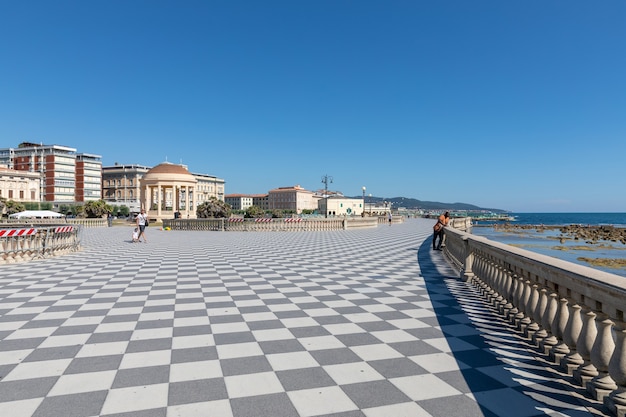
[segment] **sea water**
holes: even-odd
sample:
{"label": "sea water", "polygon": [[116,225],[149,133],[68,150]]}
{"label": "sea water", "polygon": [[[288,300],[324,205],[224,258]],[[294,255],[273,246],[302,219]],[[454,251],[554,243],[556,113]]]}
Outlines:
{"label": "sea water", "polygon": [[[591,265],[584,261],[577,259],[582,257],[591,258],[600,258],[621,259],[626,258],[626,245],[619,242],[600,241],[596,244],[588,244],[584,241],[567,239],[562,242],[558,239],[561,234],[558,229],[538,232],[534,229],[506,231],[494,229],[493,225],[498,222],[479,221],[474,223],[471,233],[499,242],[513,245],[528,250],[626,277],[626,268],[611,268]],[[594,226],[603,225],[612,225],[616,227],[626,227],[626,213],[514,213],[510,215],[515,219],[511,224],[556,226],[573,224]]]}

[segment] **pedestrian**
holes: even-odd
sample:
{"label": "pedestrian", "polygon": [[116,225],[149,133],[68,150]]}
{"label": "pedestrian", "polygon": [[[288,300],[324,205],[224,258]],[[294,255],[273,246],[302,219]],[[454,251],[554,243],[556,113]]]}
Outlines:
{"label": "pedestrian", "polygon": [[139,231],[138,227],[135,227],[132,234],[132,242],[134,243],[138,242],[139,232]]}
{"label": "pedestrian", "polygon": [[388,215],[388,221],[390,227],[392,223],[392,217],[393,217],[391,212],[389,212]]}
{"label": "pedestrian", "polygon": [[[436,223],[433,228],[434,231],[433,236],[433,250],[442,250],[441,248],[443,243],[444,237],[444,228],[448,225],[449,219],[449,212],[447,211],[439,216]],[[439,240],[437,245],[437,239]]]}
{"label": "pedestrian", "polygon": [[136,217],[136,222],[137,226],[139,229],[139,235],[137,241],[141,241],[141,238],[143,235],[144,243],[147,243],[147,241],[145,233],[145,228],[148,223],[148,217],[146,213],[145,214],[145,209],[141,209],[141,210],[140,214]]}
{"label": "pedestrian", "polygon": [[108,227],[112,227],[112,225],[113,217],[111,212],[108,212],[107,217],[107,219]]}

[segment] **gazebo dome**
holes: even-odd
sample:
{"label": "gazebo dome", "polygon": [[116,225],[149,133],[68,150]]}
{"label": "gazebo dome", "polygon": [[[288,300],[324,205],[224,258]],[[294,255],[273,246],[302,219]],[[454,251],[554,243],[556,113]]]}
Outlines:
{"label": "gazebo dome", "polygon": [[147,171],[145,175],[144,173],[143,179],[152,179],[158,177],[162,177],[164,174],[168,177],[182,177],[179,179],[194,179],[187,169],[182,165],[175,164],[167,162],[163,162]]}

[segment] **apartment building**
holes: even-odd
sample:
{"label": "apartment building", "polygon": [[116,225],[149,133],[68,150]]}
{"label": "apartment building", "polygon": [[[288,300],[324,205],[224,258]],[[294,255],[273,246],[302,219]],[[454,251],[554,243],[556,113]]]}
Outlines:
{"label": "apartment building", "polygon": [[41,201],[50,202],[57,208],[62,204],[97,200],[101,198],[101,175],[99,167],[101,167],[101,156],[91,154],[78,154],[75,148],[58,145],[47,145],[28,142],[22,142],[15,148],[0,148],[0,164],[5,165],[10,169],[29,172],[38,173],[41,177],[39,194]]}
{"label": "apartment building", "polygon": [[253,203],[254,199],[252,195],[238,194],[230,194],[225,196],[224,201],[234,210],[245,210],[254,205]]}
{"label": "apartment building", "polygon": [[197,181],[195,189],[195,199],[194,197],[195,207],[207,201],[212,197],[214,197],[221,201],[225,201],[225,183],[224,179],[218,178],[207,174],[191,173]]}
{"label": "apartment building", "polygon": [[303,210],[318,210],[318,199],[312,191],[306,190],[298,185],[288,187],[281,187],[268,191],[268,205],[270,210],[277,210],[292,211],[297,214],[301,214]]}
{"label": "apartment building", "polygon": [[3,164],[0,167],[0,197],[22,203],[40,202],[41,176],[39,172],[20,171],[9,168]]}
{"label": "apartment building", "polygon": [[102,198],[107,204],[119,206],[128,206],[131,212],[138,213],[141,207],[140,198],[140,180],[150,169],[150,167],[134,164],[125,165],[116,163],[115,165],[111,166],[102,167]]}

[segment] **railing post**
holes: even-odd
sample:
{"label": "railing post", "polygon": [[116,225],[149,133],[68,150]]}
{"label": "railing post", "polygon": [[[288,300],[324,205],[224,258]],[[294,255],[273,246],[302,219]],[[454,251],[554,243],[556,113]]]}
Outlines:
{"label": "railing post", "polygon": [[615,349],[615,345],[612,334],[612,328],[614,323],[605,313],[598,314],[598,334],[591,352],[591,360],[598,371],[598,375],[591,380],[587,385],[587,390],[596,400],[601,401],[614,390],[618,388],[615,382],[608,373],[609,364],[613,353]]}
{"label": "railing post", "polygon": [[584,361],[584,363],[574,370],[573,375],[576,381],[584,388],[591,379],[598,375],[598,371],[591,362],[591,353],[595,341],[597,337],[597,330],[595,320],[597,316],[593,310],[584,305],[582,317],[583,322],[581,332],[577,342],[577,349]]}
{"label": "railing post", "polygon": [[551,349],[549,357],[554,363],[559,364],[562,358],[569,353],[569,346],[563,341],[563,337],[567,323],[569,318],[568,299],[564,297],[559,299],[557,313],[552,331],[552,333],[557,337],[558,343]]}
{"label": "railing post", "polygon": [[615,324],[615,347],[608,366],[608,370],[609,374],[613,380],[617,384],[618,388],[609,394],[609,396],[604,398],[604,404],[617,416],[626,416],[626,323],[620,321]]}
{"label": "railing post", "polygon": [[539,300],[535,310],[534,319],[539,326],[538,330],[533,335],[532,339],[536,346],[540,348],[542,342],[548,335],[548,327],[543,326],[544,318],[546,316],[548,301],[548,291],[545,287],[541,287],[538,291]]}
{"label": "railing post", "polygon": [[569,306],[569,318],[564,333],[564,341],[570,349],[569,353],[561,360],[560,365],[562,369],[566,371],[570,375],[572,375],[573,370],[583,364],[584,360],[577,351],[577,343],[582,327],[582,322],[580,313],[582,308],[576,301]]}
{"label": "railing post", "polygon": [[472,279],[474,275],[472,270],[473,256],[470,246],[470,239],[465,235],[462,239],[463,247],[465,251],[464,255],[464,259],[462,268],[460,272],[460,279],[465,282]]}
{"label": "railing post", "polygon": [[559,341],[555,335],[554,330],[556,325],[557,313],[559,304],[558,301],[558,294],[555,292],[549,292],[547,303],[546,312],[542,320],[542,326],[547,330],[548,334],[540,343],[540,347],[544,355],[549,355],[550,351],[557,345]]}

